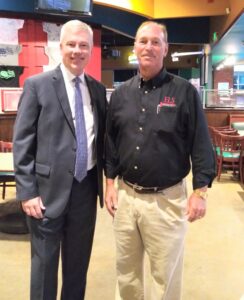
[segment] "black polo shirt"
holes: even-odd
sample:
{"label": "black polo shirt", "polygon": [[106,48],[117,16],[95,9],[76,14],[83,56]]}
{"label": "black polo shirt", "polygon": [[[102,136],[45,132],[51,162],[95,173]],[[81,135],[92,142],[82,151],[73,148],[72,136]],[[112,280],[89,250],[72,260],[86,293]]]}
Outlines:
{"label": "black polo shirt", "polygon": [[210,186],[215,176],[215,160],[206,122],[198,92],[188,81],[169,73],[164,68],[156,77],[146,82],[142,81],[139,74],[117,88],[111,96],[107,120],[106,147],[106,169],[105,173],[107,178],[114,178],[119,175],[128,181],[146,187],[169,187],[182,180],[189,172],[192,167],[194,189],[202,187],[206,185]]}

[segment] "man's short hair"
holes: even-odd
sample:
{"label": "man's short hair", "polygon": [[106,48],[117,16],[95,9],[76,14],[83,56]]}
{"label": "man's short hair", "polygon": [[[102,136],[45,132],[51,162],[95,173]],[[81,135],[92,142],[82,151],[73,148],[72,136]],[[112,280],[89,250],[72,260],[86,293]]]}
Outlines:
{"label": "man's short hair", "polygon": [[153,25],[153,24],[159,27],[164,35],[164,39],[167,44],[168,39],[168,35],[166,26],[163,24],[157,22],[151,21],[146,21],[142,23],[137,30],[135,38],[136,41],[139,32],[142,28],[148,25]]}
{"label": "man's short hair", "polygon": [[60,36],[60,42],[62,43],[65,33],[66,30],[70,28],[72,28],[71,29],[75,27],[88,33],[90,37],[91,41],[91,46],[93,46],[93,31],[91,27],[87,24],[79,20],[71,20],[65,23],[64,23],[61,29]]}

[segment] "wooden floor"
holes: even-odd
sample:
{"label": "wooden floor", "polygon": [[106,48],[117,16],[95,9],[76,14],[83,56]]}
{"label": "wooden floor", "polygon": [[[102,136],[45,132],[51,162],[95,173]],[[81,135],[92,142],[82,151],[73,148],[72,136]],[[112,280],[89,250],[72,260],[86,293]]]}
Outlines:
{"label": "wooden floor", "polygon": [[[184,272],[183,300],[240,300],[244,293],[244,189],[230,174],[226,174],[221,177],[221,182],[214,182],[213,187],[209,190],[208,211],[205,218],[189,225],[186,241]],[[86,300],[114,300],[116,280],[115,273],[115,254],[114,239],[112,227],[112,220],[105,209],[99,209],[94,245],[88,277]],[[29,234],[10,234],[0,233],[0,300],[29,300],[29,295]],[[13,190],[7,189],[7,200],[0,200],[0,204],[15,197]],[[191,190],[191,177],[187,180],[189,193]]]}

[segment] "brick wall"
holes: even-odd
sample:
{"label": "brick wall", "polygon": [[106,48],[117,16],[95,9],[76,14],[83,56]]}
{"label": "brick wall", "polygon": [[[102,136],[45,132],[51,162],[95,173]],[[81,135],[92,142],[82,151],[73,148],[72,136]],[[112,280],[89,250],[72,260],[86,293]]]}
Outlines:
{"label": "brick wall", "polygon": [[219,70],[215,70],[213,75],[214,81],[214,89],[218,89],[218,83],[223,82],[228,82],[229,84],[229,88],[233,88],[233,74],[234,76],[233,66],[229,67],[225,67],[224,69]]}

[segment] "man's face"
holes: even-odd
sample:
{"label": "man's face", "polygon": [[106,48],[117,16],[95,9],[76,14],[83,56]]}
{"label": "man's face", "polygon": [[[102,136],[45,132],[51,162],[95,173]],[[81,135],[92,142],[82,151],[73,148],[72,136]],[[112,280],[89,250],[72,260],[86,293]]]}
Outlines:
{"label": "man's face", "polygon": [[168,45],[164,38],[164,34],[159,26],[155,24],[149,24],[151,25],[146,25],[140,29],[138,33],[136,38],[134,47],[135,53],[138,59],[140,68],[148,68],[156,73],[162,70],[164,57],[167,55],[168,49]]}
{"label": "man's face", "polygon": [[69,27],[66,31],[60,44],[62,59],[64,65],[73,75],[78,76],[83,73],[84,68],[88,63],[91,56],[92,42],[89,33],[83,30],[76,28],[70,29]]}

